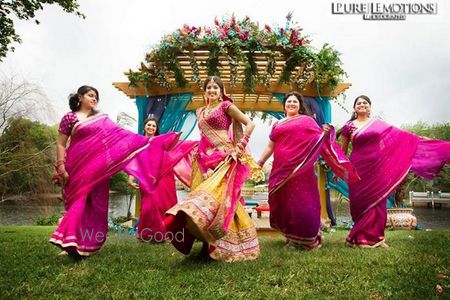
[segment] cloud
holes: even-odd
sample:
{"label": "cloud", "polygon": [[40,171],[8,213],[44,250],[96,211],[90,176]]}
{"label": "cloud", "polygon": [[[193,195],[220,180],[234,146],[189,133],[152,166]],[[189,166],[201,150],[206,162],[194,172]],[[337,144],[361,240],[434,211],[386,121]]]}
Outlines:
{"label": "cloud", "polygon": [[[15,53],[10,53],[0,69],[11,69],[40,84],[61,115],[68,110],[67,96],[81,85],[88,84],[98,87],[100,94],[100,109],[114,117],[122,111],[136,116],[135,103],[113,87],[112,81],[125,81],[124,71],[137,68],[152,45],[156,44],[163,35],[171,32],[185,23],[196,25],[211,25],[214,17],[235,14],[239,17],[247,15],[261,23],[282,24],[287,13],[293,10],[294,18],[311,38],[315,47],[319,48],[327,41],[342,53],[342,59],[352,85],[347,94],[346,106],[350,109],[354,98],[360,94],[366,94],[373,99],[375,114],[382,114],[386,121],[396,125],[422,120],[430,123],[448,121],[450,82],[448,71],[450,67],[450,40],[446,38],[450,23],[446,1],[437,1],[439,9],[436,16],[408,16],[406,21],[363,21],[360,15],[331,15],[331,1],[304,2],[294,1],[227,1],[226,5],[211,5],[204,1],[173,1],[104,0],[90,1],[84,0],[79,2],[87,18],[83,20],[63,12],[57,7],[48,6],[37,16],[42,24],[38,26],[31,22],[19,21],[16,26],[23,39],[23,44],[17,45]],[[348,118],[348,114],[333,104],[333,122],[341,126]],[[268,129],[261,125],[264,130],[257,129],[256,140],[266,142]]]}

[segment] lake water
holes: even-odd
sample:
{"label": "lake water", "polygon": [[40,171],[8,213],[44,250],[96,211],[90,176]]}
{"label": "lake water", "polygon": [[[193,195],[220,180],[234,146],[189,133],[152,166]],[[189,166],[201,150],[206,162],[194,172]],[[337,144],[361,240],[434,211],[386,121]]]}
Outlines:
{"label": "lake water", "polygon": [[[54,196],[40,199],[5,200],[0,203],[0,225],[34,225],[39,218],[45,217],[49,217],[55,214],[61,214],[64,210],[63,203]],[[415,207],[413,213],[417,218],[418,224],[424,229],[450,228],[450,207],[437,208]],[[126,216],[128,208],[128,200],[127,196],[119,194],[110,194],[109,216],[113,218],[121,216]],[[343,201],[333,203],[333,209],[336,215],[337,221],[350,220],[348,202]],[[182,191],[178,191],[179,200],[185,197],[186,192]],[[134,213],[134,202],[133,200],[131,212]]]}

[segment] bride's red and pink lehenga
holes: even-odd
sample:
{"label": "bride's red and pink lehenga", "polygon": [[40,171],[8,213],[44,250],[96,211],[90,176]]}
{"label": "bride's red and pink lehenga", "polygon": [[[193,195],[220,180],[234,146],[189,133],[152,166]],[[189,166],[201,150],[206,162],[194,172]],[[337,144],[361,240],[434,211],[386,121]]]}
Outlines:
{"label": "bride's red and pink lehenga", "polygon": [[175,234],[179,231],[183,233],[183,240],[172,239],[172,243],[181,253],[189,254],[196,238],[209,243],[208,254],[212,259],[230,262],[256,259],[259,254],[259,245],[255,225],[244,209],[244,202],[241,196],[241,189],[246,179],[250,174],[249,162],[251,158],[245,154],[236,154],[235,146],[242,133],[241,124],[236,123],[226,112],[227,108],[231,105],[231,101],[223,101],[207,116],[204,108],[197,110],[198,125],[201,132],[201,138],[192,164],[191,191],[186,198],[167,212],[168,216],[165,222],[167,230]]}

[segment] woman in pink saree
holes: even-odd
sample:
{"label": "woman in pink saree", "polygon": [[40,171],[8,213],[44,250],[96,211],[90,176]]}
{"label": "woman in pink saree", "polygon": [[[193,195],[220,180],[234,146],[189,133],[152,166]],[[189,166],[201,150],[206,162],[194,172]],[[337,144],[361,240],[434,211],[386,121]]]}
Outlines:
{"label": "woman in pink saree", "polygon": [[[175,177],[173,170],[181,159],[185,158],[197,143],[190,141],[184,141],[176,145],[170,152],[164,151],[160,156],[163,163],[161,168],[165,171],[158,175],[157,182],[149,194],[147,190],[141,190],[141,197],[146,201],[142,201],[142,205],[137,230],[138,239],[145,242],[165,242],[167,237],[165,227],[163,221],[167,210],[177,204],[177,199]],[[151,139],[159,135],[159,130],[157,120],[152,117],[148,117],[144,122],[144,132],[145,136]],[[134,177],[130,175],[129,182],[132,187],[139,189],[139,184],[135,182]]]}
{"label": "woman in pink saree", "polygon": [[420,176],[429,179],[433,178],[450,159],[450,142],[423,138],[390,125],[379,119],[370,118],[371,101],[367,96],[361,95],[354,100],[354,116],[342,127],[342,148],[346,154],[350,141],[353,147],[350,159],[359,174],[361,181],[349,184],[350,209],[352,218],[355,223],[346,240],[347,245],[363,247],[386,247],[384,231],[387,219],[386,201],[388,196],[397,188],[407,175],[409,170]]}
{"label": "woman in pink saree", "polygon": [[[87,256],[98,251],[106,240],[108,228],[107,223],[109,191],[109,177],[118,172],[124,170],[141,180],[141,189],[150,192],[154,187],[160,174],[165,171],[160,162],[165,150],[173,149],[178,140],[178,135],[174,133],[161,136],[151,141],[147,138],[130,132],[117,126],[105,115],[99,113],[94,109],[98,101],[98,92],[95,88],[87,86],[81,86],[77,93],[70,97],[69,104],[72,111],[64,116],[60,124],[56,150],[57,160],[55,165],[58,179],[63,186],[64,200],[66,211],[49,241],[62,248],[65,252],[74,257]],[[69,139],[71,144],[67,147]]]}
{"label": "woman in pink saree", "polygon": [[270,140],[258,163],[261,167],[270,156],[274,155],[272,170],[269,177],[269,193],[270,221],[271,227],[281,232],[286,238],[289,246],[302,249],[313,250],[321,245],[320,224],[320,199],[317,178],[314,171],[314,165],[320,154],[335,172],[346,181],[356,181],[358,178],[351,164],[334,141],[334,129],[327,125],[322,128],[318,126],[314,119],[307,115],[303,98],[300,94],[294,92],[286,95],[284,99],[285,118],[274,124],[270,136]]}
{"label": "woman in pink saree", "polygon": [[[194,157],[190,187],[191,191],[183,201],[168,211],[165,222],[167,230],[174,234],[183,232],[183,239],[173,239],[172,243],[182,254],[189,254],[195,239],[203,240],[204,244],[201,254],[208,255],[211,259],[229,262],[256,259],[259,254],[259,246],[255,226],[243,207],[244,202],[241,196],[241,188],[245,180],[251,173],[249,165],[258,168],[255,162],[243,151],[254,128],[253,122],[239,110],[225,94],[223,84],[220,78],[213,76],[207,78],[204,84],[205,95],[208,105],[197,110],[197,115],[201,136],[197,151]],[[246,127],[244,136],[239,123],[243,123]]]}

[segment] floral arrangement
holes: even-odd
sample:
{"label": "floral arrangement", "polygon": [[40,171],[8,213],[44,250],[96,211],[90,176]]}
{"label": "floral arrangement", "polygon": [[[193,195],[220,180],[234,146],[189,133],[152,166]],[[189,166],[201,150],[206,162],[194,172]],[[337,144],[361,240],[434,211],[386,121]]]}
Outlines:
{"label": "floral arrangement", "polygon": [[[325,83],[332,91],[341,82],[341,78],[345,73],[342,68],[339,53],[327,44],[317,54],[313,49],[307,36],[302,34],[302,29],[293,21],[290,13],[286,18],[286,24],[282,27],[261,26],[247,17],[238,21],[233,14],[230,19],[214,19],[214,27],[199,27],[186,25],[172,33],[163,37],[159,44],[150,52],[146,56],[146,65],[138,72],[129,71],[128,77],[132,86],[143,83],[150,89],[153,83],[168,89],[174,84],[169,79],[169,74],[174,78],[176,86],[180,88],[186,87],[190,81],[200,85],[200,67],[207,68],[207,74],[220,76],[223,58],[227,59],[230,70],[230,84],[235,85],[239,77],[243,78],[244,92],[253,92],[256,84],[264,84],[269,85],[275,74],[276,58],[282,56],[286,63],[278,79],[280,83],[295,83],[301,88],[307,83],[313,81],[319,90]],[[188,56],[192,73],[191,78],[186,78],[177,57],[181,55]],[[258,70],[255,58],[256,54],[265,56],[267,62],[264,72]],[[207,50],[207,59],[199,62],[193,52],[195,50]],[[298,66],[302,66],[304,71],[299,74],[293,75],[295,70]],[[244,66],[243,70],[238,70],[238,66]]]}

